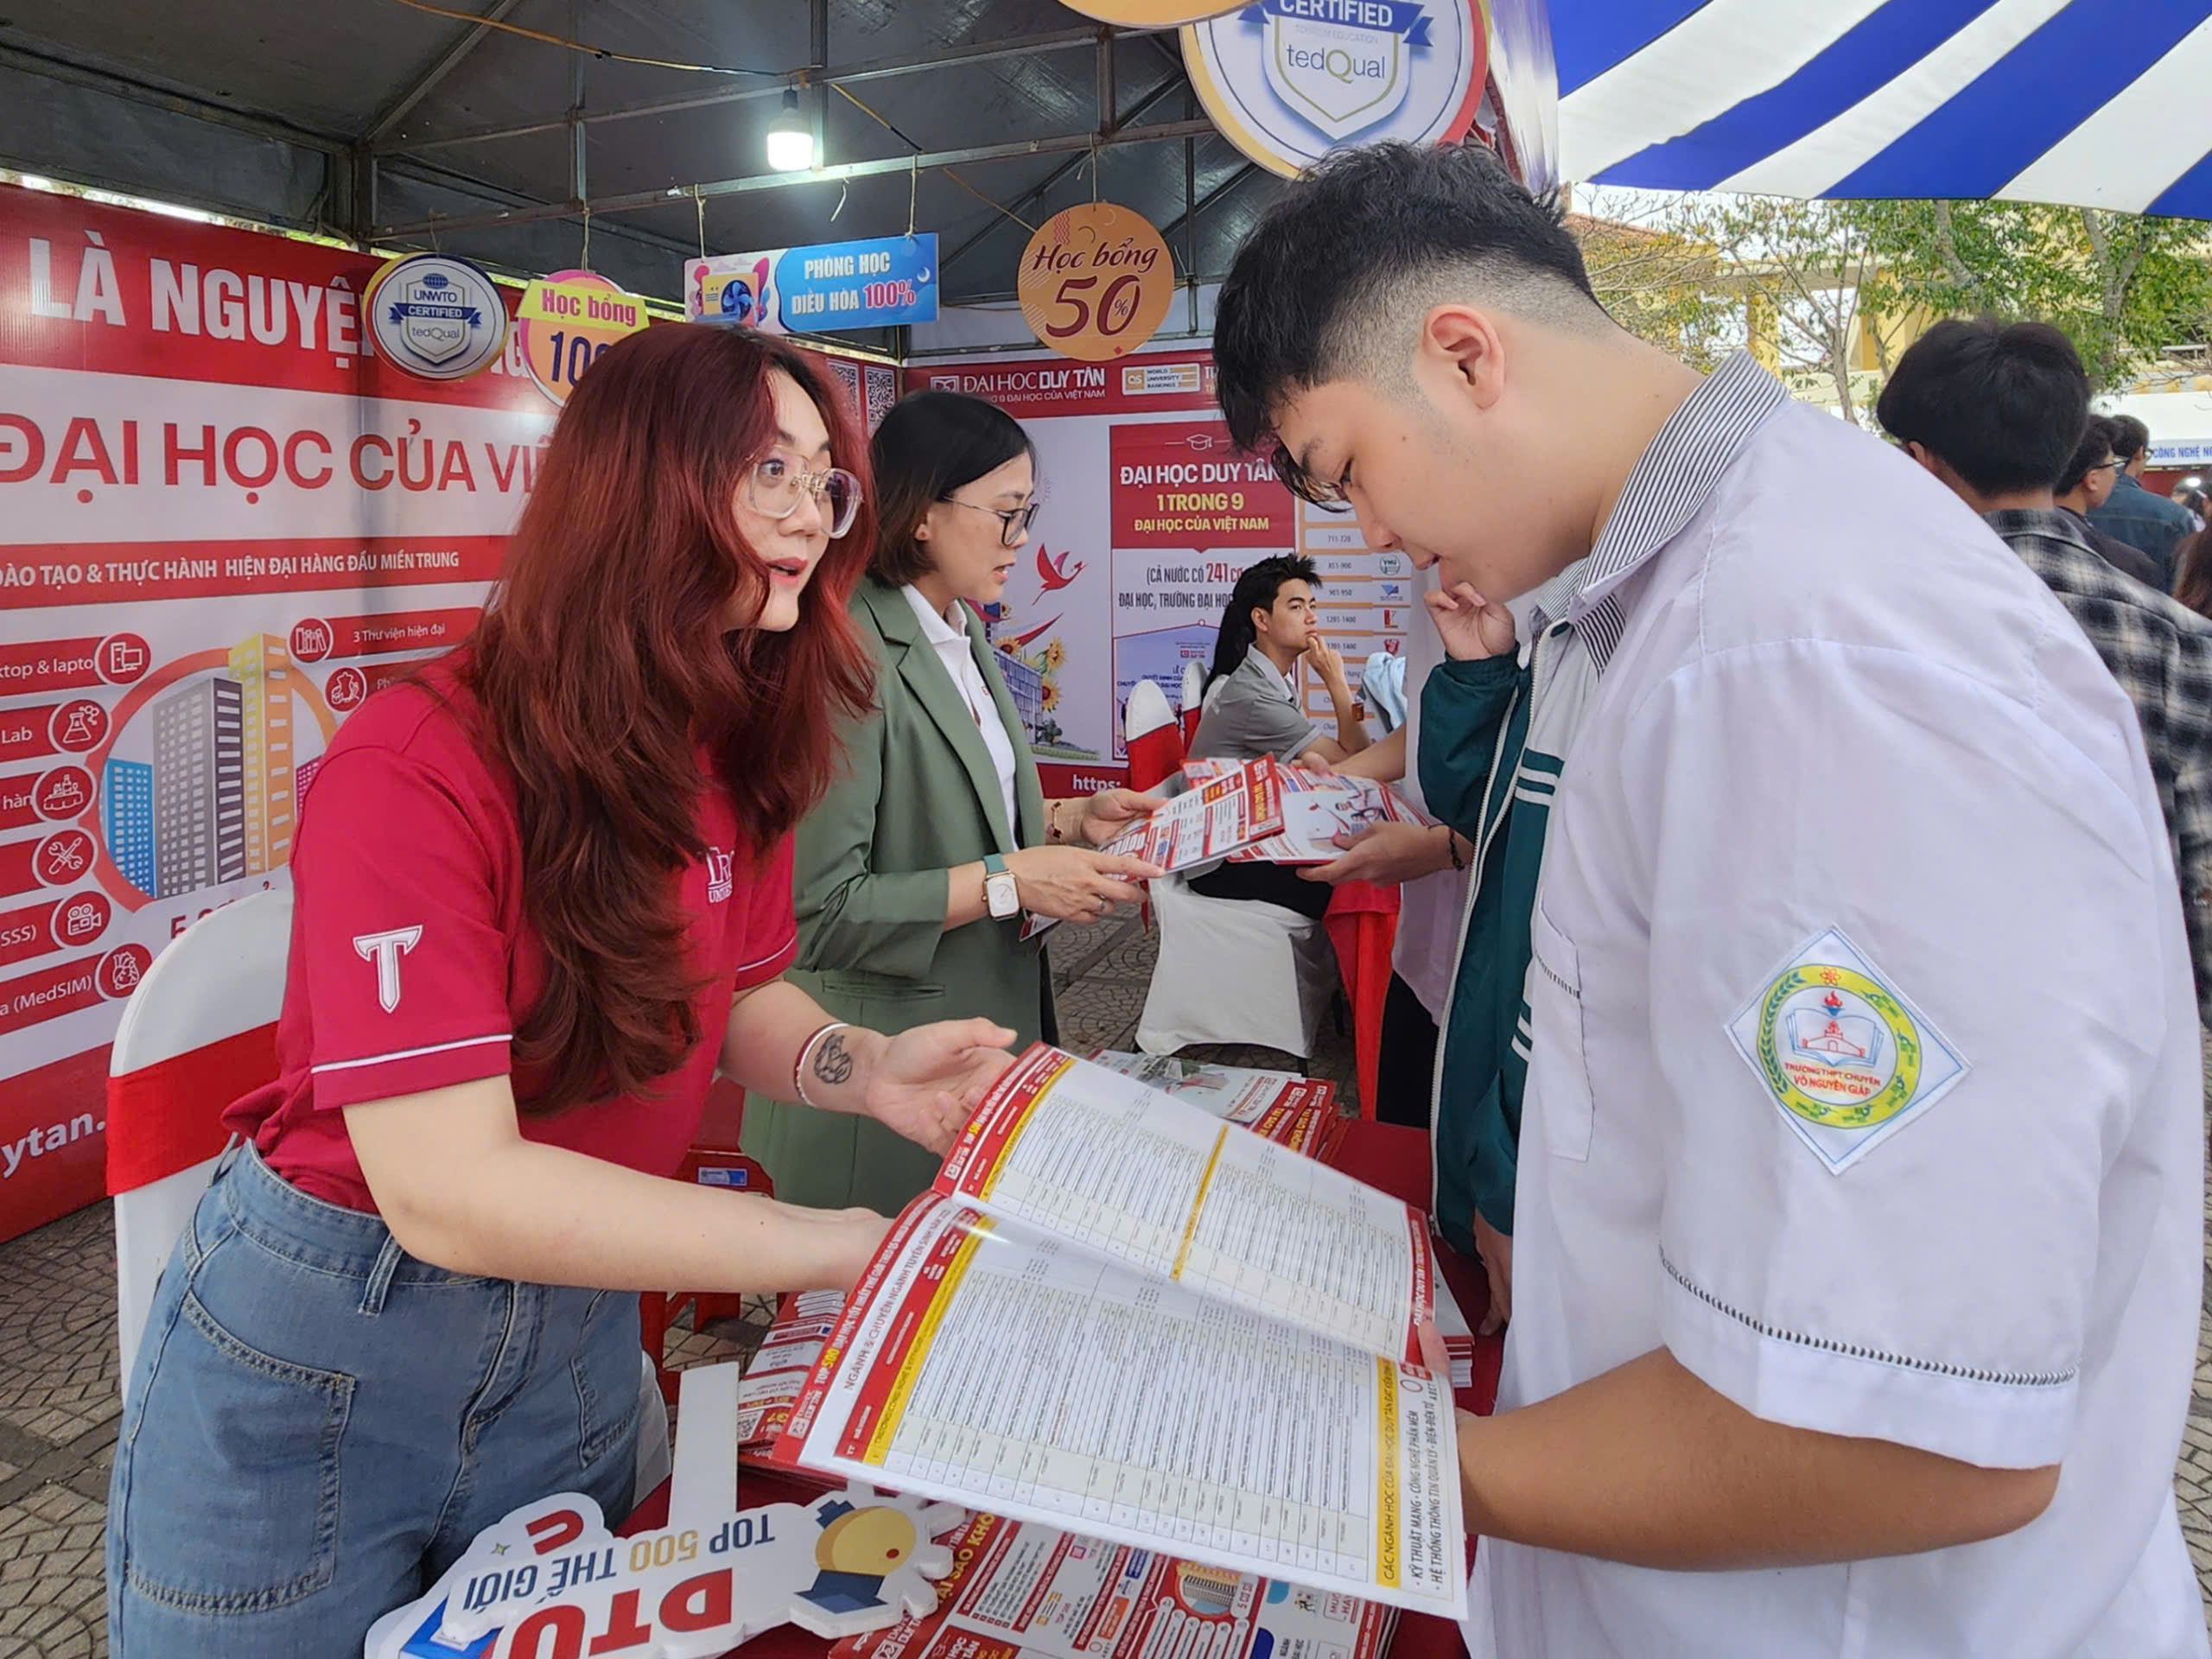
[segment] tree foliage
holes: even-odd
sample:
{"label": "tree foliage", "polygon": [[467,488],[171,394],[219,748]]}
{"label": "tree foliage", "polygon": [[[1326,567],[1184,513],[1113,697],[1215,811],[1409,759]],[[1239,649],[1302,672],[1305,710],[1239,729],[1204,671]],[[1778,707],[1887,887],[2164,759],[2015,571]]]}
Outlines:
{"label": "tree foliage", "polygon": [[1867,303],[1887,314],[1916,308],[1941,315],[1993,315],[2049,321],[2068,332],[2098,389],[2110,387],[2178,345],[2203,341],[2212,309],[2212,245],[2202,223],[2094,209],[1994,201],[1900,200],[1844,203],[1840,207],[1864,232],[1875,259]]}
{"label": "tree foliage", "polygon": [[1825,201],[1697,194],[1662,196],[1598,192],[1584,203],[1593,218],[1574,221],[1601,300],[1632,331],[1703,367],[1748,340],[1787,377],[1826,379],[1846,417],[1854,417],[1869,379],[1886,373],[1892,355],[1934,316],[1986,315],[2052,321],[2073,338],[2095,389],[2121,385],[2164,355],[2212,340],[2212,234],[2202,223],[2092,209],[2007,202],[1910,200]]}
{"label": "tree foliage", "polygon": [[1604,215],[1601,200],[1592,215],[1573,215],[1567,222],[1579,240],[1596,296],[1618,322],[1639,337],[1700,369],[1710,369],[1743,342],[1739,302],[1721,279],[1719,253],[1713,246],[1666,225],[1642,225]]}

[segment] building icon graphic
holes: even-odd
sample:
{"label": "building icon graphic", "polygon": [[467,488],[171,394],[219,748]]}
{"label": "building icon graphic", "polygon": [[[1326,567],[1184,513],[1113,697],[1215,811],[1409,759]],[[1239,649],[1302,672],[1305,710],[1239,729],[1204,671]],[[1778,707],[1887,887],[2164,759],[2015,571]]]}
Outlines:
{"label": "building icon graphic", "polygon": [[241,878],[247,873],[246,794],[244,758],[245,689],[236,678],[215,676],[187,683],[165,693],[154,702],[153,817],[157,898],[175,896]]}
{"label": "building icon graphic", "polygon": [[285,640],[276,634],[251,635],[229,652],[230,675],[240,686],[241,750],[245,860],[244,874],[262,874],[283,865],[289,860],[296,820],[292,722],[291,666]]}
{"label": "building icon graphic", "polygon": [[102,825],[110,856],[125,880],[149,896],[156,893],[157,878],[155,844],[153,766],[145,763],[111,759],[104,767],[102,784]]}
{"label": "building icon graphic", "polygon": [[1022,723],[1032,741],[1042,742],[1046,721],[1044,698],[1045,677],[1041,670],[1030,660],[1013,652],[1001,651],[997,653],[997,664]]}
{"label": "building icon graphic", "polygon": [[321,766],[324,757],[318,755],[310,760],[298,764],[294,770],[295,790],[294,810],[296,825],[303,809],[309,788]]}

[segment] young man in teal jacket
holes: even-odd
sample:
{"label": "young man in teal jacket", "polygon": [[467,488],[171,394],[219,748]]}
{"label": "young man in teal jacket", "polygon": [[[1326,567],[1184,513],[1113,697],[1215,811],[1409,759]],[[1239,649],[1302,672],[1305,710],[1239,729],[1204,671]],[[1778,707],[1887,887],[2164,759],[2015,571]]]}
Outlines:
{"label": "young man in teal jacket", "polygon": [[1492,1299],[1485,1330],[1510,1319],[1514,1192],[1522,1098],[1530,1052],[1526,977],[1530,963],[1529,927],[1553,796],[1575,723],[1597,680],[1587,652],[1567,623],[1550,621],[1573,593],[1579,563],[1532,596],[1532,645],[1522,661],[1513,615],[1445,570],[1446,586],[1427,601],[1446,650],[1446,660],[1430,674],[1422,690],[1421,739],[1415,761],[1427,808],[1472,845],[1472,869],[1452,990],[1443,1017],[1432,1112],[1435,1214],[1448,1240],[1484,1261]]}

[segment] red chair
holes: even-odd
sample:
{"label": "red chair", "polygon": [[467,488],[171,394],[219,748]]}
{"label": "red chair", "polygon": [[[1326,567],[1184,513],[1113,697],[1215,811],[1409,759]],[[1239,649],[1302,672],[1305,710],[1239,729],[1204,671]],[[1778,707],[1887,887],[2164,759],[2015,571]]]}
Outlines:
{"label": "red chair", "polygon": [[[645,1293],[640,1298],[641,1339],[664,1399],[671,1407],[677,1402],[680,1376],[666,1365],[666,1332],[684,1304],[691,1304],[695,1332],[715,1319],[741,1317],[744,1297],[715,1292]],[[739,1151],[696,1145],[686,1155],[674,1179],[687,1182],[773,1197],[772,1182],[760,1163]]]}
{"label": "red chair", "polygon": [[1124,713],[1124,729],[1131,789],[1150,790],[1180,769],[1185,757],[1183,734],[1160,686],[1147,679],[1137,681],[1131,690]]}

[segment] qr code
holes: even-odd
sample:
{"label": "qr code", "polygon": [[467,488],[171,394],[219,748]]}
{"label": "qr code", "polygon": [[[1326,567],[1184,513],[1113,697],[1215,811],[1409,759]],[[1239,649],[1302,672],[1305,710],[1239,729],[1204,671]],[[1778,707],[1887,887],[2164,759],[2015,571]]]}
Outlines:
{"label": "qr code", "polygon": [[898,371],[887,365],[871,364],[866,366],[867,410],[867,425],[872,435],[897,399],[899,393]]}
{"label": "qr code", "polygon": [[830,359],[830,365],[839,382],[842,400],[849,416],[858,419],[862,410],[861,367],[858,363],[841,357]]}

